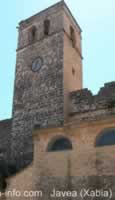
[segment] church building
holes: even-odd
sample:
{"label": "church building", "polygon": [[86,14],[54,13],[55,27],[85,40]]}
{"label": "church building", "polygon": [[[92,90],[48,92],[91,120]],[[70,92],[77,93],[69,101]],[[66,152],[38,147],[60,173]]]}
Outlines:
{"label": "church building", "polygon": [[[108,191],[108,198],[114,199],[115,191],[115,95],[115,82],[106,83],[99,91],[97,95],[93,95],[91,91],[83,87],[83,75],[82,62],[83,58],[82,51],[82,31],[79,25],[64,1],[60,2],[50,7],[19,23],[19,32],[17,52],[12,115],[11,119],[0,121],[0,189],[2,193],[0,200],[4,199],[11,200],[26,200],[24,199],[35,200],[41,199],[45,200],[56,199],[58,194],[58,199],[83,199],[81,192],[83,188],[101,191],[99,197],[106,200],[104,193]],[[88,200],[92,199],[92,196],[86,194],[84,199]],[[56,191],[67,191],[71,193],[60,193],[56,194]],[[76,191],[76,198],[72,196],[72,191]],[[55,196],[51,193],[55,191]]]}

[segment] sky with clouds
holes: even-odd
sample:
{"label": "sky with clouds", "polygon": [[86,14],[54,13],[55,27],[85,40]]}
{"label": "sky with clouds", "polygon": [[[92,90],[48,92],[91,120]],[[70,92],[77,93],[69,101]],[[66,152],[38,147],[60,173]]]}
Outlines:
{"label": "sky with clouds", "polygon": [[[95,95],[98,92],[99,88],[103,86],[105,82],[115,81],[115,11],[115,1],[113,0],[78,0],[65,0],[77,21],[81,27],[83,32],[82,34],[83,58],[83,85],[86,89],[87,86]],[[11,117],[12,107],[13,89],[16,58],[16,52],[17,44],[18,32],[16,28],[18,26],[18,22],[29,17],[59,1],[53,0],[46,0],[42,1],[36,0],[5,0],[1,2],[0,11],[0,22],[1,26],[0,31],[0,90],[0,120]]]}

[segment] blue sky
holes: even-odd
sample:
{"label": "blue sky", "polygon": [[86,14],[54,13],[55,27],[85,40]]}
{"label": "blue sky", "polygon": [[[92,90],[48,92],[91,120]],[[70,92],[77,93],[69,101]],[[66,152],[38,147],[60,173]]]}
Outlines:
{"label": "blue sky", "polygon": [[[105,82],[114,81],[115,79],[115,11],[115,0],[84,0],[65,0],[73,14],[76,19],[81,27],[83,31],[82,35],[83,39],[82,41],[83,49],[83,58],[84,56],[83,65],[83,75],[84,87],[88,87],[94,94],[98,92],[99,88],[103,86]],[[0,23],[1,27],[0,38],[0,84],[0,120],[11,117],[12,108],[12,104],[14,81],[14,77],[16,58],[17,36],[18,38],[16,26],[18,26],[18,22],[40,11],[59,1],[54,0],[46,0],[42,1],[36,0],[7,0],[1,1],[0,10]]]}

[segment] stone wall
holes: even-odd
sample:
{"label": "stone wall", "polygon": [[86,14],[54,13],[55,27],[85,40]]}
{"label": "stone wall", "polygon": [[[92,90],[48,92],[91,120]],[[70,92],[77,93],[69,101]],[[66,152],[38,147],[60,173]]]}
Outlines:
{"label": "stone wall", "polygon": [[[47,9],[44,10],[29,18],[20,22],[19,25],[19,35],[18,46],[18,50],[25,48],[29,45],[29,32],[30,32],[32,27],[35,26],[36,28],[36,37],[35,42],[38,41],[43,40],[45,38],[44,35],[44,20],[49,19],[51,23],[50,24],[49,35],[51,36],[52,34],[60,32],[62,30],[63,26],[62,14],[63,2],[60,2],[52,6]],[[31,46],[31,43],[30,44]]]}
{"label": "stone wall", "polygon": [[8,160],[8,155],[10,148],[10,137],[12,125],[12,119],[8,119],[6,120],[0,121],[0,157],[4,156],[6,160],[7,158]]}
{"label": "stone wall", "polygon": [[70,115],[71,116],[79,115],[79,119],[88,119],[92,120],[95,118],[111,116],[115,114],[115,82],[109,82],[111,83],[106,83],[104,87],[100,89],[99,93],[96,95],[92,95],[91,91],[87,90],[89,89],[84,89],[77,91],[75,91],[71,92],[70,97],[71,104]]}
{"label": "stone wall", "polygon": [[[14,97],[13,104],[13,115],[12,138],[12,159],[16,159],[17,168],[21,168],[31,162],[33,157],[32,131],[35,126],[41,128],[56,127],[60,127],[64,125],[65,117],[64,113],[65,111],[65,99],[64,97],[65,93],[64,89],[66,84],[64,75],[67,67],[64,57],[68,57],[69,52],[71,48],[68,48],[68,52],[65,53],[64,42],[64,33],[67,32],[70,34],[68,28],[70,25],[76,26],[76,37],[78,37],[79,42],[77,45],[77,49],[79,48],[79,56],[75,56],[78,54],[77,50],[73,50],[73,53],[69,60],[74,56],[74,60],[70,67],[72,68],[73,63],[77,62],[77,58],[80,57],[76,66],[76,74],[79,70],[80,77],[77,83],[78,87],[76,88],[81,88],[82,83],[81,82],[82,73],[81,70],[81,59],[80,34],[80,28],[74,19],[63,1],[61,1],[55,5],[33,16],[26,20],[22,21],[19,25],[19,37],[17,53],[16,69],[15,80]],[[42,62],[42,67],[36,73],[32,71],[32,64],[38,56]],[[44,22],[46,19],[50,20],[50,26],[48,35],[44,35]],[[32,33],[32,27],[35,27],[34,40],[30,42],[29,38],[29,34]],[[67,27],[68,20],[64,15],[65,12],[68,13],[71,23],[69,22]],[[72,90],[75,86],[75,78],[74,85],[68,89]],[[70,78],[68,81],[71,82]]]}
{"label": "stone wall", "polygon": [[8,166],[10,161],[11,145],[11,135],[12,123],[12,119],[8,119],[6,120],[0,121],[0,177],[1,175],[4,176],[8,176],[9,172]]}
{"label": "stone wall", "polygon": [[[60,9],[61,3],[59,3],[49,9],[45,12],[42,12],[34,17],[31,18],[20,23],[20,29],[21,35],[19,35],[19,45],[17,53],[16,71],[15,80],[14,98],[13,105],[13,115],[12,138],[12,158],[17,160],[16,161],[17,168],[21,168],[31,162],[33,158],[32,132],[32,131],[36,124],[38,128],[46,128],[52,126],[62,126],[64,122],[64,111],[63,107],[64,103],[63,84],[63,45],[62,16],[62,9]],[[34,60],[39,57],[42,59],[42,65],[41,69],[37,73],[33,72],[31,68]],[[36,38],[34,42],[30,44],[28,40],[28,32],[32,26],[36,25]],[[45,18],[51,20],[50,25],[51,23],[50,31],[48,36],[44,35],[44,31],[43,27]]]}

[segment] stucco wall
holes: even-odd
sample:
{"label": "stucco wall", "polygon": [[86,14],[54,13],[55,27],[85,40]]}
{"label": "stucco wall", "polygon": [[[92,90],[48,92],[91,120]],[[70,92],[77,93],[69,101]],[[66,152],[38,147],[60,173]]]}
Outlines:
{"label": "stucco wall", "polygon": [[[115,120],[112,120],[96,122],[88,123],[84,123],[77,125],[74,123],[64,128],[60,128],[43,130],[35,130],[33,134],[34,136],[34,160],[30,167],[27,168],[20,173],[8,180],[8,186],[7,190],[11,190],[15,189],[21,191],[22,196],[17,198],[16,196],[7,199],[28,199],[23,196],[25,190],[30,191],[43,191],[43,195],[41,199],[50,199],[48,196],[49,192],[54,187],[68,190],[76,187],[80,190],[83,186],[86,187],[107,187],[107,183],[113,192],[115,189],[114,179],[115,173],[115,146],[111,146],[105,147],[95,148],[95,142],[96,138],[102,130],[113,127],[115,123]],[[65,136],[71,140],[73,146],[73,150],[69,151],[57,152],[47,152],[47,146],[51,140],[61,136]],[[32,197],[31,199],[37,199],[39,197]]]}

